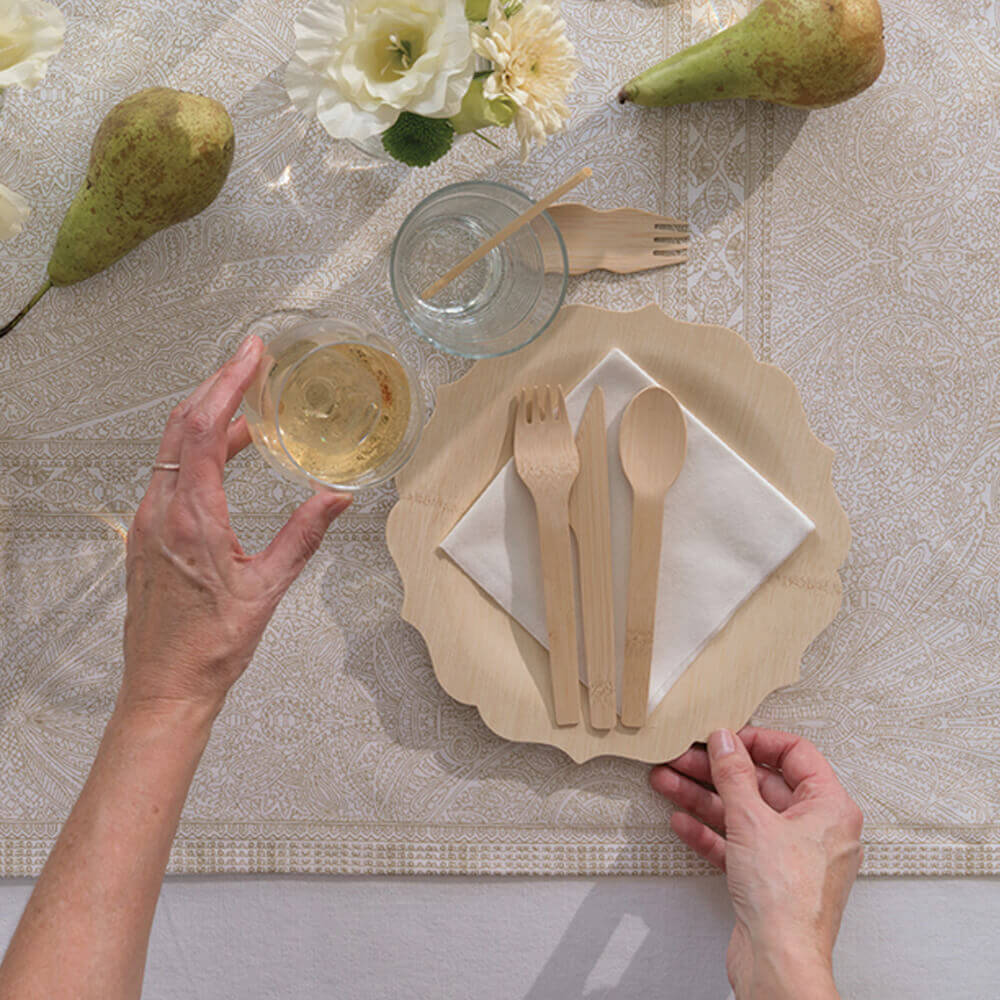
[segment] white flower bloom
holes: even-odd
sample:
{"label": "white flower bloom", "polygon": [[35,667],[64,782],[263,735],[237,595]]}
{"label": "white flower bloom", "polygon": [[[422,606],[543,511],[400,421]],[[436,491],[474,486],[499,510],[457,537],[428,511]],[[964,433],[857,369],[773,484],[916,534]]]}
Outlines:
{"label": "white flower bloom", "polygon": [[27,201],[20,195],[0,183],[0,240],[8,240],[13,238],[21,232],[24,222],[30,213],[30,208]]}
{"label": "white flower bloom", "polygon": [[[495,69],[483,88],[486,97],[509,96],[518,106],[514,121],[521,142],[522,158],[526,160],[531,140],[543,145],[548,135],[561,131],[569,114],[566,99],[579,69],[574,48],[566,36],[566,27],[558,9],[558,4],[541,0],[526,0],[521,4],[491,0],[487,22],[473,28],[473,46],[476,54],[488,60]],[[510,18],[505,13],[505,8],[511,10]]]}
{"label": "white flower bloom", "polygon": [[27,89],[33,88],[44,78],[49,60],[62,49],[66,21],[59,9],[43,0],[0,0],[0,91],[11,85],[19,85]]}
{"label": "white flower bloom", "polygon": [[456,115],[472,78],[474,63],[469,25],[463,0],[312,0],[296,20],[296,52],[286,70],[285,85],[294,104],[303,112],[317,118],[332,136],[360,141],[388,129],[404,110],[435,119]]}

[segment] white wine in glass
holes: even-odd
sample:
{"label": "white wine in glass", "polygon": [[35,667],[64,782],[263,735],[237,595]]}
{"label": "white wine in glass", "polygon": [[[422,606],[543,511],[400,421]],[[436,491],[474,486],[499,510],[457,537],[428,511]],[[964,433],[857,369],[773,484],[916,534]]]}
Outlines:
{"label": "white wine in glass", "polygon": [[256,375],[245,396],[244,404],[252,437],[266,459],[285,474],[308,483],[353,490],[382,481],[395,474],[410,455],[419,436],[423,413],[417,380],[387,341],[341,320],[330,318],[310,321],[295,326],[269,341]]}

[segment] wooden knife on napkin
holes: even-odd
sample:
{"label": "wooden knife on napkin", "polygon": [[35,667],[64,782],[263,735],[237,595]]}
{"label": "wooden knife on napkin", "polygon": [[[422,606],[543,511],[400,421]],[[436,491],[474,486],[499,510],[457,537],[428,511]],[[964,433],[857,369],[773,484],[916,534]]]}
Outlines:
{"label": "wooden knife on napkin", "polygon": [[580,471],[570,495],[570,523],[577,542],[590,718],[592,728],[608,730],[616,725],[615,675],[616,671],[614,605],[612,573],[609,484],[604,393],[598,386],[592,392],[578,428],[576,440],[580,461]]}

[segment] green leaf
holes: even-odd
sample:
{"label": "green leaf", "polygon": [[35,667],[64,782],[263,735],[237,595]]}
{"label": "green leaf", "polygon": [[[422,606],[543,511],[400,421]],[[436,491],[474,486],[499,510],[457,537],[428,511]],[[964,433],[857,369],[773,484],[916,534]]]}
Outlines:
{"label": "green leaf", "polygon": [[403,111],[394,123],[382,136],[383,146],[391,156],[407,165],[421,167],[429,165],[444,156],[451,148],[455,130],[448,119],[433,119]]}
{"label": "green leaf", "polygon": [[466,18],[471,21],[484,21],[488,18],[489,4],[489,0],[466,0],[465,8]]}
{"label": "green leaf", "polygon": [[516,106],[512,99],[506,96],[488,99],[484,95],[485,78],[476,77],[472,82],[464,98],[459,112],[450,119],[456,133],[460,134],[474,131],[481,128],[494,126],[507,127],[512,123],[516,110]]}

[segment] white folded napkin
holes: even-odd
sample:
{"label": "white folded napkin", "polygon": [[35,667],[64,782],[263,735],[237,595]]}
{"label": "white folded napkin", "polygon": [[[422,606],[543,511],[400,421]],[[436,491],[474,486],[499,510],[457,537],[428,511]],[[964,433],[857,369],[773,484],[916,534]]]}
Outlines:
{"label": "white folded napkin", "polygon": [[[814,529],[813,523],[687,410],[687,454],[681,473],[667,495],[650,688],[649,710],[656,706],[708,641],[723,627],[736,610]],[[539,642],[548,647],[534,502],[511,461],[504,467],[441,544],[441,548]],[[622,413],[633,396],[656,381],[616,348],[567,397],[567,410],[575,429],[594,386],[603,387],[606,404],[619,698],[620,706],[632,493],[619,461],[618,434]],[[581,677],[586,682],[584,643],[580,631]]]}

